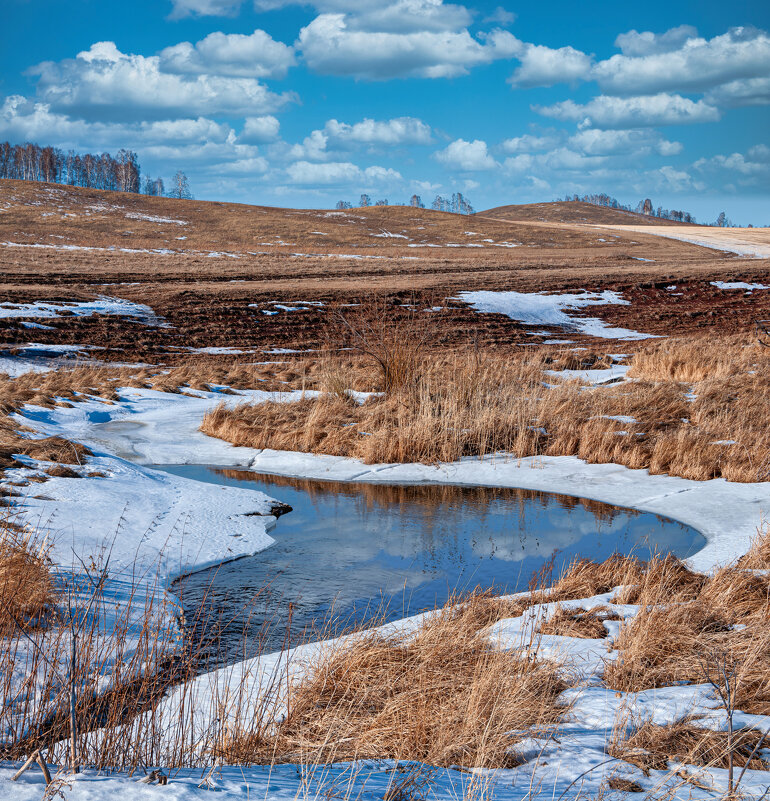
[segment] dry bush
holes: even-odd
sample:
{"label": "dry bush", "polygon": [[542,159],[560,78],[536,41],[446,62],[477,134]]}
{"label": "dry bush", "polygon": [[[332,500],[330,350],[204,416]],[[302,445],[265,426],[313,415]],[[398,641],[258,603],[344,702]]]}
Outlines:
{"label": "dry bush", "polygon": [[274,737],[242,737],[234,731],[224,747],[228,761],[248,762],[281,761],[344,761],[360,758],[387,758],[416,760],[439,766],[492,767],[511,766],[516,763],[514,730],[543,731],[558,723],[567,709],[557,700],[567,684],[557,665],[538,660],[532,651],[503,652],[491,650],[479,628],[512,612],[507,603],[484,595],[453,600],[442,609],[425,617],[412,634],[384,634],[372,631],[362,633],[345,642],[330,644],[308,666],[307,674],[292,687],[287,699],[288,715],[277,725]]}
{"label": "dry bush", "polygon": [[19,531],[6,520],[0,523],[0,636],[6,637],[20,629],[26,629],[39,623],[43,617],[53,606],[56,596],[48,558],[48,549],[45,543],[26,533]]}
{"label": "dry bush", "polygon": [[559,605],[551,616],[538,626],[538,633],[544,634],[593,639],[604,639],[609,635],[603,623],[606,620],[619,620],[620,616],[605,606],[596,606],[589,609],[568,609]]}
{"label": "dry bush", "polygon": [[758,770],[770,770],[770,764],[753,753],[754,748],[763,736],[762,732],[748,728],[736,730],[731,743],[727,732],[711,730],[697,725],[697,718],[687,717],[668,725],[659,725],[646,721],[635,727],[628,736],[614,740],[608,748],[608,753],[612,756],[635,765],[647,773],[651,770],[663,771],[668,769],[668,764],[671,760],[692,765],[714,768],[728,768],[732,757],[732,765]]}

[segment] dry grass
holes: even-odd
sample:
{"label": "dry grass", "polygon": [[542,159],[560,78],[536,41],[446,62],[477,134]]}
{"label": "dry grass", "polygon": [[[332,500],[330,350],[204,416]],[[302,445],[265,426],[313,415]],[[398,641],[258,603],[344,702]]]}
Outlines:
{"label": "dry grass", "polygon": [[593,639],[605,639],[609,633],[603,624],[605,620],[619,620],[620,616],[605,606],[596,606],[589,609],[570,609],[558,606],[554,613],[538,627],[538,633],[544,634]]}
{"label": "dry grass", "polygon": [[509,767],[516,764],[514,731],[543,732],[559,722],[567,709],[557,699],[568,684],[558,666],[538,659],[532,650],[509,653],[491,650],[482,633],[484,625],[514,612],[506,602],[483,595],[453,600],[442,609],[423,618],[414,633],[390,635],[369,631],[323,649],[318,657],[311,660],[306,676],[293,685],[287,699],[288,714],[277,726],[274,737],[243,737],[234,731],[223,747],[226,760],[232,762],[298,761],[327,762],[383,757],[423,761],[436,766]]}
{"label": "dry grass", "polygon": [[[350,456],[368,463],[453,461],[462,457],[505,452],[516,457],[574,455],[592,463],[616,463],[701,481],[720,477],[737,482],[765,481],[770,473],[770,357],[762,347],[725,342],[705,344],[702,340],[697,349],[693,343],[671,344],[635,355],[633,365],[641,377],[632,382],[588,389],[573,381],[546,388],[555,379],[543,374],[550,357],[539,351],[502,356],[474,351],[447,356],[424,355],[417,366],[410,362],[408,386],[356,403],[340,388],[360,385],[359,371],[352,371],[347,382],[342,374],[344,365],[331,358],[327,371],[335,380],[319,397],[308,397],[299,404],[269,403],[218,408],[205,417],[200,430],[239,445]],[[673,353],[697,377],[711,364],[702,354],[712,351],[733,370],[732,378],[705,378],[693,384],[681,383],[682,366],[662,358]],[[655,380],[646,378],[659,354],[663,362]],[[621,415],[636,422],[613,420]]]}
{"label": "dry grass", "polygon": [[27,533],[20,531],[7,520],[0,521],[0,636],[6,637],[21,630],[39,625],[44,615],[50,611],[54,603],[56,596],[48,558],[48,546]]}
{"label": "dry grass", "polygon": [[634,728],[629,735],[612,743],[608,749],[609,754],[637,766],[647,773],[651,770],[666,771],[671,760],[697,766],[727,769],[732,752],[732,765],[758,770],[770,770],[770,764],[753,753],[754,746],[762,739],[762,732],[755,729],[741,729],[734,732],[731,749],[728,732],[716,731],[697,725],[697,718],[688,717],[664,726],[646,721]]}

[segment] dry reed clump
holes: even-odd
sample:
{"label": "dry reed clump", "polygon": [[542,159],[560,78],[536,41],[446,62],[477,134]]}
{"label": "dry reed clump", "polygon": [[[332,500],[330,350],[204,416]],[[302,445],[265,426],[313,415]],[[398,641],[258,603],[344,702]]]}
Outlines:
{"label": "dry reed clump", "polygon": [[620,620],[620,616],[605,606],[596,606],[589,609],[569,609],[558,605],[554,613],[544,622],[539,625],[537,633],[591,639],[605,639],[609,633],[604,625],[604,620]]}
{"label": "dry reed clump", "polygon": [[492,767],[511,766],[516,763],[514,731],[542,731],[558,723],[567,709],[557,699],[567,685],[558,665],[537,659],[534,651],[504,652],[492,650],[478,628],[512,612],[508,605],[484,595],[452,600],[448,605],[423,619],[412,634],[383,634],[371,630],[325,648],[308,666],[307,674],[291,687],[287,700],[288,713],[271,736],[242,737],[234,731],[223,746],[223,757],[229,762],[297,761],[328,762],[367,758],[388,758],[423,761],[436,766]]}
{"label": "dry reed clump", "polygon": [[56,596],[48,558],[48,546],[25,532],[19,531],[6,520],[0,523],[0,636],[6,637],[20,630],[38,625],[45,614],[52,609]]}
{"label": "dry reed clump", "polygon": [[[321,396],[305,399],[301,407],[272,402],[219,409],[205,417],[201,428],[205,433],[254,447],[309,451],[355,457],[367,462],[436,462],[503,452],[519,457],[575,455],[591,463],[612,463],[699,480],[721,477],[735,481],[762,481],[770,478],[770,360],[755,347],[701,340],[698,347],[690,343],[666,345],[683,363],[703,352],[715,351],[735,368],[730,378],[705,376],[693,385],[673,379],[682,371],[666,369],[660,375],[645,368],[645,361],[654,358],[657,351],[642,351],[633,358],[641,361],[636,380],[618,385],[587,387],[576,381],[562,382],[543,372],[554,358],[542,352],[459,352],[450,356],[413,352],[408,381],[391,382],[389,390],[358,405],[346,393],[351,386],[363,387],[360,362],[354,369],[350,360],[331,357],[313,366],[311,383],[321,389]],[[387,380],[370,378],[370,386],[385,388]]]}
{"label": "dry reed clump", "polygon": [[646,721],[633,728],[629,735],[615,739],[608,748],[608,753],[612,756],[635,765],[648,774],[650,770],[667,771],[670,760],[710,768],[728,768],[731,762],[734,766],[766,771],[770,769],[770,764],[754,753],[754,748],[763,739],[763,733],[756,729],[745,728],[734,731],[731,739],[727,732],[711,730],[697,725],[697,718],[686,717],[668,725],[659,725]]}
{"label": "dry reed clump", "polygon": [[709,655],[720,654],[732,665],[730,678],[737,709],[765,715],[770,709],[770,637],[767,633],[767,622],[770,617],[770,580],[734,566],[728,566],[699,581],[681,574],[678,587],[669,579],[645,582],[636,586],[633,601],[642,607],[635,617],[623,626],[614,644],[619,652],[618,659],[605,665],[604,684],[616,690],[632,692],[684,682],[690,683],[713,682],[720,686],[728,681],[725,675],[709,667]]}

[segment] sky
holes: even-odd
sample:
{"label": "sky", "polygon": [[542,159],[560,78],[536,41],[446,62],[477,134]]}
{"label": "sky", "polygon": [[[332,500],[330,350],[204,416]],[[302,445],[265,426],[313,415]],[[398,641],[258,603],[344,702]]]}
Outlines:
{"label": "sky", "polygon": [[428,206],[436,195],[462,192],[478,210],[504,204],[549,201],[566,195],[605,192],[630,205],[649,196],[655,206],[690,211],[701,222],[712,222],[723,209],[738,224],[770,225],[770,2],[766,0],[647,0],[638,3],[562,0],[534,3],[488,0],[466,4],[427,0],[140,0],[129,3],[94,0],[5,0],[0,35],[0,140],[29,141],[80,151],[136,150],[143,174],[168,178],[181,168],[197,198],[297,207],[329,207],[342,198],[357,204],[361,193],[396,204],[417,193]]}

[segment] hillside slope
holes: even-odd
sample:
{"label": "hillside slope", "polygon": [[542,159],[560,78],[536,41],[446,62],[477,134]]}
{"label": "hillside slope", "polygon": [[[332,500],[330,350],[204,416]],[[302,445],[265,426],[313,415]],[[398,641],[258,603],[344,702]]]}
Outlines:
{"label": "hillside slope", "polygon": [[478,212],[476,216],[486,218],[502,220],[555,223],[594,224],[673,225],[683,224],[622,210],[601,206],[579,201],[554,201],[556,202],[499,206],[485,211]]}

